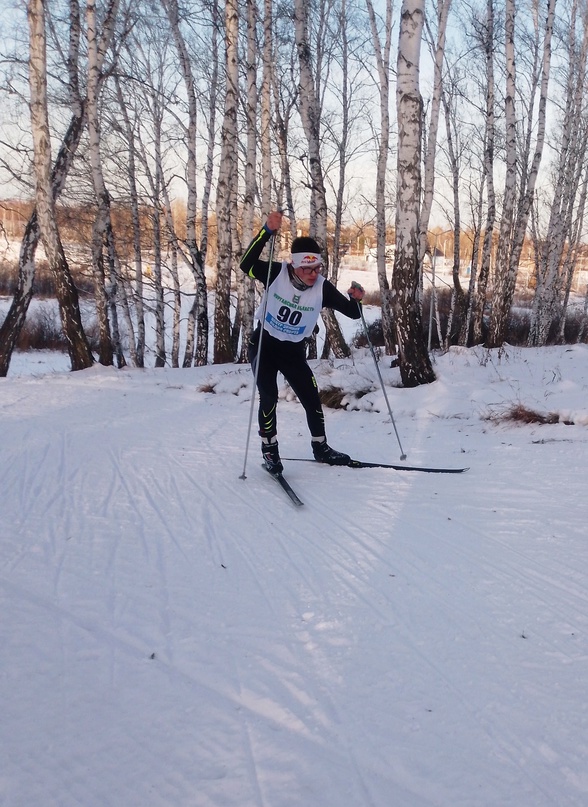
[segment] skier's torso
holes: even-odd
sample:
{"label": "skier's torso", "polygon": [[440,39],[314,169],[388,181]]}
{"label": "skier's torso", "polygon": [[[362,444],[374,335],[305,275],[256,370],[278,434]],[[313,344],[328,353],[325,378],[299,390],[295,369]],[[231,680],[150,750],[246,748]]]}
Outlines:
{"label": "skier's torso", "polygon": [[[325,279],[322,275],[318,276],[313,286],[301,291],[295,288],[290,279],[287,264],[284,260],[281,270],[277,276],[270,284],[266,292],[267,302],[265,312],[264,329],[272,336],[280,341],[300,342],[311,335],[316,324],[323,304],[323,286]],[[264,299],[256,313],[256,318],[260,320],[264,312]]]}

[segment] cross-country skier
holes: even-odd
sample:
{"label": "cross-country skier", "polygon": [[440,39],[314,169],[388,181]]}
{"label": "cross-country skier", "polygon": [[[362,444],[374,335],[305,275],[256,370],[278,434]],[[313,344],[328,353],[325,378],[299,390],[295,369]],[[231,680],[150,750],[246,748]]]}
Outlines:
{"label": "cross-country skier", "polygon": [[[326,441],[324,415],[315,378],[306,360],[306,339],[312,335],[322,308],[331,308],[353,319],[360,319],[359,303],[364,295],[364,289],[356,283],[348,291],[349,299],[340,293],[321,273],[323,266],[320,248],[316,241],[309,237],[295,237],[291,247],[291,261],[272,262],[271,271],[268,262],[259,259],[265,245],[282,224],[282,215],[278,210],[270,213],[264,226],[245,251],[240,263],[242,271],[266,285],[267,304],[263,300],[256,313],[256,319],[261,319],[265,308],[263,340],[257,379],[260,401],[258,414],[259,432],[262,439],[262,455],[267,468],[272,473],[281,473],[283,469],[279,454],[277,435],[278,372],[282,373],[305,409],[314,457],[317,461],[334,465],[346,465],[350,457],[331,448]],[[255,371],[261,328],[259,321],[248,345],[249,358]]]}

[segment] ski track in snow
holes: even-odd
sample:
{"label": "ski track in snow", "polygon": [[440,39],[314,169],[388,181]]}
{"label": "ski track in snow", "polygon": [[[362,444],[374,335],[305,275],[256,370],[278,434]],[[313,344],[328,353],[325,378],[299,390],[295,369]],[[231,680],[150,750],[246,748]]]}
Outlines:
{"label": "ski track in snow", "polygon": [[[306,505],[296,509],[261,469],[257,438],[252,436],[246,480],[239,480],[249,401],[199,393],[190,371],[162,375],[101,371],[13,383],[1,410],[9,415],[0,478],[2,512],[0,593],[5,619],[0,634],[6,655],[0,693],[6,705],[1,734],[0,802],[8,807],[138,806],[235,807],[543,807],[586,804],[588,609],[584,449],[531,444],[530,429],[490,431],[468,416],[440,420],[433,414],[404,414],[401,425],[410,433],[410,462],[433,456],[461,465],[459,452],[447,457],[447,446],[465,444],[472,471],[458,477],[287,463],[285,475]],[[363,459],[396,449],[384,414],[327,413],[330,442]],[[280,436],[301,455],[309,451],[299,405],[280,403]],[[439,412],[449,399],[448,385],[430,397]],[[552,478],[540,472],[546,455],[552,460]],[[47,386],[37,405],[33,397],[40,384]],[[546,519],[544,496],[555,496]]]}

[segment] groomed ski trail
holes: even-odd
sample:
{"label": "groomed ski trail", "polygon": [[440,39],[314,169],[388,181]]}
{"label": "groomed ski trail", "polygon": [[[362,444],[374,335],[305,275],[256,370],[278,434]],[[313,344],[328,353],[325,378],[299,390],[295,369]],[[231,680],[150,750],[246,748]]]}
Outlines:
{"label": "groomed ski trail", "polygon": [[[4,697],[3,723],[12,738],[4,757],[3,793],[14,807],[27,804],[148,807],[232,807],[333,807],[388,807],[393,792],[395,807],[447,807],[460,802],[485,805],[551,807],[565,790],[569,805],[580,807],[588,788],[583,776],[585,757],[585,677],[577,672],[586,657],[586,589],[582,563],[570,564],[554,546],[563,543],[576,559],[586,558],[582,511],[565,513],[566,536],[556,528],[570,500],[583,501],[582,457],[566,449],[565,463],[579,462],[573,482],[550,487],[555,502],[553,532],[539,534],[538,504],[546,492],[533,485],[534,471],[521,436],[485,455],[491,482],[475,469],[461,479],[340,470],[288,469],[288,477],[307,505],[296,511],[254,462],[245,481],[238,479],[245,406],[236,400],[223,407],[189,385],[162,387],[155,372],[123,385],[118,374],[100,373],[81,384],[74,375],[52,381],[54,411],[66,411],[62,427],[39,429],[46,416],[41,410],[14,421],[3,446],[4,524],[0,593],[3,603],[6,658],[3,696],[18,684],[19,698]],[[296,435],[300,408],[283,406],[282,429]],[[27,677],[9,666],[16,655],[29,661]],[[333,445],[344,447],[344,431],[333,417]],[[522,466],[526,496],[516,492],[512,480]],[[87,386],[101,389],[97,401],[83,400]]]}

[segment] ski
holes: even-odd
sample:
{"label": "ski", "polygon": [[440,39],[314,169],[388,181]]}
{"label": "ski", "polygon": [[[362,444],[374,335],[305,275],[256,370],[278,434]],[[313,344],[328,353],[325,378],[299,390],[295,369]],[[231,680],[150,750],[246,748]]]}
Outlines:
{"label": "ski", "polygon": [[262,467],[281,487],[288,496],[294,505],[299,506],[303,506],[304,503],[298,496],[284,477],[282,473],[277,473],[275,474],[269,471],[266,465],[262,463]]}
{"label": "ski", "polygon": [[[469,467],[455,468],[441,468],[417,466],[371,462],[367,462],[351,459],[350,462],[342,466],[332,466],[335,467],[367,468],[386,468],[401,471],[405,471],[431,473],[440,473],[444,474],[451,473],[457,474],[469,470]],[[292,461],[315,462],[317,460],[306,458],[284,458],[285,461]]]}

